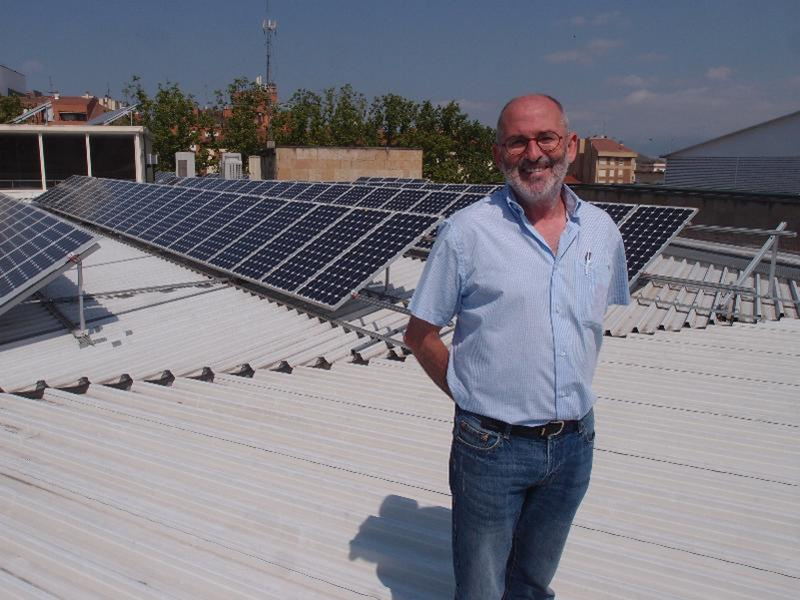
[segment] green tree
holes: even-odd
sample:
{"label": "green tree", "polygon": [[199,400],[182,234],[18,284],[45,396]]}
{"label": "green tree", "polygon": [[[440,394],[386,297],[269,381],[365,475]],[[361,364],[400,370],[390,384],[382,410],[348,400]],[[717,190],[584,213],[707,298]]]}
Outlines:
{"label": "green tree", "polygon": [[347,146],[363,146],[377,143],[377,139],[368,122],[367,99],[348,84],[338,89],[332,87],[323,90],[322,94],[303,89],[296,91],[289,100],[281,106],[275,119],[276,143],[286,145]]}
{"label": "green tree", "polygon": [[364,146],[366,141],[367,119],[368,115],[366,98],[361,94],[355,91],[349,83],[336,90],[332,88],[325,91],[325,108],[324,112],[328,117],[331,144],[337,146]]}
{"label": "green tree", "polygon": [[175,82],[159,83],[155,96],[151,98],[144,89],[138,76],[134,75],[131,81],[123,90],[126,97],[138,103],[138,121],[151,132],[154,150],[159,156],[159,170],[175,170],[175,152],[197,149],[201,141],[199,109],[192,95],[183,93]]}
{"label": "green tree", "polygon": [[5,123],[19,116],[24,110],[19,96],[13,95],[7,96],[0,96],[0,123]]}
{"label": "green tree", "polygon": [[384,144],[388,146],[393,146],[413,129],[419,108],[418,103],[406,99],[396,94],[391,93],[374,98],[370,110],[369,127],[378,135],[374,145]]}
{"label": "green tree", "polygon": [[291,146],[306,145],[331,145],[323,112],[323,101],[320,95],[309,90],[301,89],[295,92],[287,102],[283,104],[277,112],[274,123],[275,138],[278,144]]}
{"label": "green tree", "polygon": [[280,107],[275,119],[277,143],[282,145],[351,146],[394,146],[419,148],[423,150],[423,176],[434,181],[476,183],[501,181],[502,177],[493,164],[491,156],[495,130],[469,118],[455,101],[439,107],[428,100],[420,103],[392,93],[374,98],[368,108],[366,99],[349,85],[338,88],[328,88],[319,93],[307,90],[299,90]]}
{"label": "green tree", "polygon": [[236,78],[228,87],[225,93],[217,91],[217,109],[223,115],[222,138],[219,143],[228,151],[242,153],[244,164],[247,164],[247,156],[261,154],[266,146],[267,128],[268,119],[272,100],[267,89],[245,78]]}

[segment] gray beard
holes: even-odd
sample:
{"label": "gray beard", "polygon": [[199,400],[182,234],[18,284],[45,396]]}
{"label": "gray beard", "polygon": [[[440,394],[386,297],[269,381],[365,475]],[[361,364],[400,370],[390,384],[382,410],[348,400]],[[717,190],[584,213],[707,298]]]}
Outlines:
{"label": "gray beard", "polygon": [[[554,207],[560,198],[560,192],[568,170],[569,162],[566,152],[557,162],[545,156],[533,163],[524,158],[516,167],[502,169],[507,183],[514,191],[517,198],[521,203],[533,207]],[[550,179],[539,189],[532,189],[520,179],[518,168],[524,165],[529,166],[539,165],[544,166],[552,166]]]}

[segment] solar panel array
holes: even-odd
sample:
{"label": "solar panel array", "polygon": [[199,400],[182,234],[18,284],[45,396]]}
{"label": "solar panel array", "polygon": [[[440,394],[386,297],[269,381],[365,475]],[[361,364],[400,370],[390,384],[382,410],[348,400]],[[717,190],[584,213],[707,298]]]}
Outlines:
{"label": "solar panel array", "polygon": [[[211,179],[185,179],[186,186],[168,186],[74,176],[60,186],[40,196],[38,201],[50,209],[140,241],[301,300],[334,310],[440,221],[439,215],[416,213],[412,208],[404,213],[382,207],[390,198],[367,202],[378,189],[356,199],[350,185],[321,200],[332,186],[306,183]],[[270,198],[246,192],[260,190],[270,190]],[[417,204],[415,199],[402,204]]]}
{"label": "solar panel array", "polygon": [[71,265],[70,257],[89,252],[97,244],[94,236],[35,207],[0,194],[0,315],[35,292],[46,284],[49,276],[60,272]]}
{"label": "solar panel array", "polygon": [[[440,218],[448,216],[502,187],[491,185],[396,182],[392,186],[366,181],[353,184],[289,181],[228,180],[219,178],[173,178],[171,186],[150,186],[80,177],[74,177],[45,195],[41,201],[54,209],[123,234],[300,299],[335,310],[347,297],[406,249],[430,250],[436,233],[430,227]],[[607,203],[595,203],[610,215],[622,232],[628,258],[629,278],[631,285],[697,212],[693,209]],[[382,242],[381,235],[370,236],[377,226],[396,233],[399,241]],[[370,260],[360,261],[358,252],[370,254]],[[355,253],[349,252],[351,244],[359,247]],[[423,215],[435,218],[419,220]]]}
{"label": "solar panel array", "polygon": [[350,183],[332,183],[268,180],[264,181],[236,180],[203,177],[199,178],[177,178],[165,182],[175,186],[260,196],[266,198],[298,199],[323,203],[357,206],[444,216],[448,215],[503,187],[498,185],[421,183],[410,181],[391,181],[375,184],[370,182]]}
{"label": "solar panel array", "polygon": [[[462,184],[426,183],[388,178],[362,178],[353,184],[332,184],[291,181],[250,181],[195,178],[178,180],[172,183],[178,186],[255,194],[267,198],[297,198],[337,204],[344,204],[430,214],[446,217],[503,187],[492,184]],[[674,207],[663,207],[658,211],[649,210],[657,207],[631,204],[593,203],[606,211],[623,232],[628,260],[629,281],[633,283],[641,273],[658,255],[689,221],[697,210]],[[435,236],[434,232],[418,242],[413,249],[424,251],[432,249]],[[624,225],[636,215],[632,225]]]}

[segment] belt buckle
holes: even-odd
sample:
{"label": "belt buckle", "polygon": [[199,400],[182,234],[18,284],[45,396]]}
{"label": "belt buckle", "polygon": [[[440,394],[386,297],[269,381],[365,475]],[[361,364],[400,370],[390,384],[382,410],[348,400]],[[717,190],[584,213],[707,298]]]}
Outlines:
{"label": "belt buckle", "polygon": [[[549,439],[555,437],[559,435],[563,432],[565,425],[565,421],[561,420],[559,421],[552,421],[546,424],[543,430],[543,437]],[[558,430],[548,434],[547,430],[550,425],[554,425],[558,423],[559,427]]]}

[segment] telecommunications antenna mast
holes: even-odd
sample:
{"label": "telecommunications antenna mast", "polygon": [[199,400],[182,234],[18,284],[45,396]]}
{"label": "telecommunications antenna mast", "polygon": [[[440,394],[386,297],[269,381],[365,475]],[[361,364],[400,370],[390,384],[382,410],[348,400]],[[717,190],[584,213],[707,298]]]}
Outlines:
{"label": "telecommunications antenna mast", "polygon": [[266,41],[266,74],[265,86],[268,96],[267,104],[268,120],[268,142],[274,142],[272,127],[273,105],[275,98],[275,85],[273,79],[272,63],[273,55],[273,39],[277,32],[277,21],[269,18],[269,0],[266,0],[266,17],[262,22],[262,29],[265,35]]}

